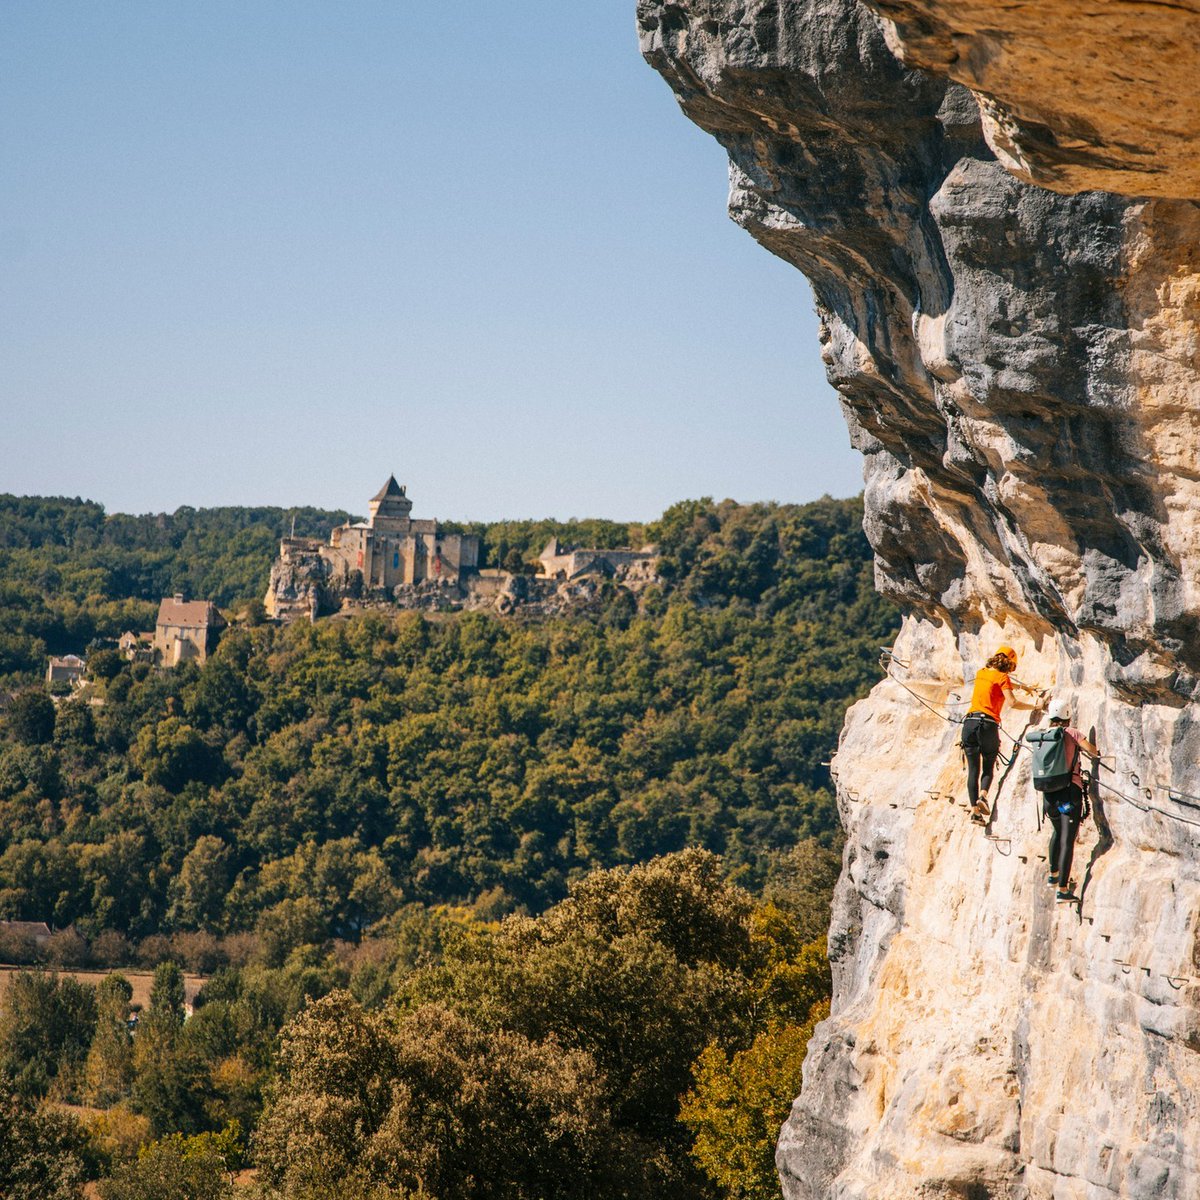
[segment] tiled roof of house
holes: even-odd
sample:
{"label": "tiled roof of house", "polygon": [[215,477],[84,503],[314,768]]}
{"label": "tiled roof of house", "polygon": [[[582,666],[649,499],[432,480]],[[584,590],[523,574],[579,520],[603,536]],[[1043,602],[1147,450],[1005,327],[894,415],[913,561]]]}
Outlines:
{"label": "tiled roof of house", "polygon": [[52,932],[48,924],[44,922],[13,920],[2,920],[0,924],[0,932],[29,937],[36,939],[49,938]]}
{"label": "tiled roof of house", "polygon": [[203,626],[216,625],[220,620],[213,603],[206,601],[185,601],[175,598],[165,598],[161,601],[156,623],[160,626]]}

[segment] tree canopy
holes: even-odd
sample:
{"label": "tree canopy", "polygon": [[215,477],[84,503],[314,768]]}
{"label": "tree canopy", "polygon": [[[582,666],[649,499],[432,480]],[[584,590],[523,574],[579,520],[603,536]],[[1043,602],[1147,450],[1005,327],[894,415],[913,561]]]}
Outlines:
{"label": "tree canopy", "polygon": [[825,768],[846,707],[874,679],[877,645],[891,636],[896,616],[870,589],[870,563],[856,502],[826,500],[805,507],[696,502],[674,506],[648,531],[660,541],[669,586],[645,598],[643,608],[524,622],[473,612],[435,621],[414,613],[299,624],[233,627],[203,670],[191,664],[166,672],[126,662],[94,683],[102,707],[61,704],[48,737],[32,736],[23,709],[9,710],[0,747],[0,916],[72,924],[92,939],[108,928],[133,937],[187,930],[255,931],[281,948],[361,933],[405,904],[472,903],[487,895],[494,909],[538,911],[564,897],[568,883],[589,871],[698,845],[721,854],[737,877],[759,887],[776,857],[805,837],[831,844],[837,825]]}
{"label": "tree canopy", "polygon": [[[770,1146],[830,984],[822,943],[838,860],[835,806],[824,766],[848,705],[873,683],[878,645],[893,638],[898,616],[874,592],[858,500],[787,505],[684,501],[652,523],[510,521],[477,527],[489,562],[529,563],[549,537],[598,546],[658,544],[663,581],[635,598],[614,584],[588,612],[538,619],[396,613],[275,626],[255,614],[228,629],[208,663],[161,671],[93,645],[89,696],[53,703],[36,684],[43,656],[148,623],[159,595],[178,590],[232,604],[260,594],[289,510],[183,510],[168,517],[111,517],[84,501],[0,501],[0,896],[0,918],[50,922],[58,931],[40,948],[14,934],[2,949],[61,965],[132,963],[157,968],[149,1006],[131,1031],[130,986],[115,976],[99,988],[37,971],[10,980],[0,1021],[0,1072],[16,1146],[43,1131],[62,1152],[44,1161],[31,1151],[9,1170],[57,1180],[46,1195],[77,1195],[84,1134],[48,1104],[92,1104],[90,1159],[108,1200],[150,1200],[183,1178],[195,1196],[236,1196],[230,1166],[251,1147],[262,1170],[255,1200],[314,1200],[335,1185],[345,1200],[521,1200],[576,1195],[755,1200],[771,1195]],[[180,962],[211,974],[186,1022]],[[344,514],[297,510],[296,532],[319,535]]]}

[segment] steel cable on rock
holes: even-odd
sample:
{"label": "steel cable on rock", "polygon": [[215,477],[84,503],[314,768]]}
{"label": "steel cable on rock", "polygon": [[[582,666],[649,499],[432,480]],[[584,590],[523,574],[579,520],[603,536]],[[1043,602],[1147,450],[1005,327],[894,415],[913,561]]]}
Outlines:
{"label": "steel cable on rock", "polygon": [[[1142,800],[1126,794],[1096,777],[1095,784],[1097,788],[1104,791],[1137,809],[1145,813],[1154,813],[1167,819],[1176,821],[1195,828],[1200,828],[1200,821],[1164,810],[1146,800]],[[1130,773],[1124,776],[1132,781],[1135,773]],[[1146,791],[1152,790],[1147,787]]]}
{"label": "steel cable on rock", "polygon": [[[890,678],[924,707],[948,723],[955,725],[962,725],[966,716],[939,711],[939,708],[922,697],[891,671],[889,664],[893,657],[885,651],[880,658],[880,665],[886,676]],[[1021,748],[1022,743],[1006,731],[1001,724],[997,722],[998,731],[1011,741],[1017,751]],[[1015,753],[1007,758],[999,752],[997,757],[1007,767],[1012,763]],[[949,709],[948,704],[941,704],[941,708]],[[959,700],[955,704],[964,704],[967,702]]]}
{"label": "steel cable on rock", "polygon": [[940,711],[938,707],[921,696],[898,677],[894,675],[886,665],[884,669],[886,675],[890,678],[924,707],[948,723],[953,724],[962,724],[963,718],[959,716]]}

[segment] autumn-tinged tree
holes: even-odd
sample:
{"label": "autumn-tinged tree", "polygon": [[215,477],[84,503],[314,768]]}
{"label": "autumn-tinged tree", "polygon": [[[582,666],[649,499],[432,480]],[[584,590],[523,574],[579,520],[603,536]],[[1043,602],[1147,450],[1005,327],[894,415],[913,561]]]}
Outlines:
{"label": "autumn-tinged tree", "polygon": [[801,1025],[772,1020],[747,1048],[728,1057],[717,1045],[709,1046],[697,1060],[695,1085],[682,1102],[680,1119],[694,1135],[693,1157],[729,1200],[780,1200],[780,1187],[775,1165],[775,1149],[781,1127],[800,1088],[802,1064],[815,1023],[829,1014],[827,1000],[815,1006],[808,1021]]}
{"label": "autumn-tinged tree", "polygon": [[751,1019],[740,1040],[715,1038],[706,1046],[693,1067],[694,1084],[680,1102],[680,1121],[693,1134],[692,1157],[729,1200],[777,1200],[780,1194],[773,1156],[781,1125],[800,1086],[803,1060],[815,1023],[828,1015],[831,981],[823,935],[819,941],[804,942],[804,925],[781,907],[768,903],[756,905],[749,921],[751,947],[747,962]]}
{"label": "autumn-tinged tree", "polygon": [[220,1140],[210,1135],[191,1137],[173,1135],[142,1147],[135,1161],[119,1166],[111,1178],[101,1182],[98,1189],[102,1200],[229,1200],[234,1194],[232,1174]]}
{"label": "autumn-tinged tree", "polygon": [[599,1067],[607,1107],[616,1128],[630,1139],[631,1158],[645,1174],[647,1192],[663,1197],[703,1195],[704,1181],[688,1161],[688,1140],[677,1120],[679,1096],[690,1086],[692,1064],[714,1036],[724,1044],[738,1044],[749,1035],[756,988],[750,977],[756,959],[751,934],[752,899],[726,881],[716,856],[694,849],[631,869],[596,873],[576,883],[567,899],[539,918],[509,918],[494,934],[483,931],[449,947],[443,967],[418,975],[410,986],[414,997],[441,997],[485,1027],[514,1030],[536,1042],[549,1042],[586,1053]]}
{"label": "autumn-tinged tree", "polygon": [[256,1137],[257,1157],[266,1177],[286,1194],[340,1194],[344,1181],[359,1186],[381,1184],[405,1193],[421,1191],[438,1200],[568,1200],[583,1194],[601,1200],[639,1193],[627,1170],[636,1165],[609,1122],[595,1065],[587,1055],[562,1049],[552,1042],[538,1044],[512,1032],[480,1029],[464,1017],[435,1004],[418,1008],[391,1022],[363,1011],[348,993],[336,993],[312,1005],[286,1032],[280,1059],[280,1076]]}
{"label": "autumn-tinged tree", "polygon": [[751,920],[752,961],[751,966],[754,1030],[770,1019],[803,1024],[814,1006],[830,997],[831,977],[823,936],[819,941],[807,943],[802,941],[800,930],[787,913],[772,904],[757,905]]}

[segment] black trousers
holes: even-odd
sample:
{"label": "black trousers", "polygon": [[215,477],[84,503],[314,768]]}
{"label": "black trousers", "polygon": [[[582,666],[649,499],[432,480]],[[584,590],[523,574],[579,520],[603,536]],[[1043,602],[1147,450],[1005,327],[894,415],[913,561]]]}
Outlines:
{"label": "black trousers", "polygon": [[970,804],[974,806],[978,801],[980,791],[989,792],[1000,747],[999,725],[994,721],[979,714],[968,714],[962,725],[961,745],[967,760],[967,787]]}
{"label": "black trousers", "polygon": [[1077,786],[1071,783],[1066,789],[1045,795],[1043,799],[1043,810],[1049,821],[1051,830],[1048,854],[1050,873],[1057,876],[1059,889],[1066,890],[1069,886],[1074,847],[1082,814],[1082,790]]}

